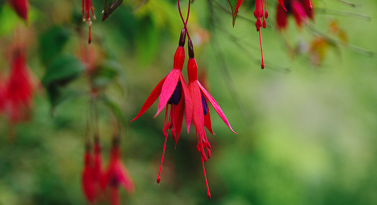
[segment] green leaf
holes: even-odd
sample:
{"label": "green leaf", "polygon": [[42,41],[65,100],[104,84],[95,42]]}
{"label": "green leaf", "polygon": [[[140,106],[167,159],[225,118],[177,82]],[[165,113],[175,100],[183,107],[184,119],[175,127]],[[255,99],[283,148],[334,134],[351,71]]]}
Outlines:
{"label": "green leaf", "polygon": [[73,56],[69,55],[64,55],[55,58],[48,68],[45,75],[42,80],[42,84],[46,87],[48,87],[51,85],[57,85],[64,86],[75,78],[82,72],[86,69],[84,67],[78,59]]}
{"label": "green leaf", "polygon": [[10,34],[16,31],[14,31],[20,21],[20,20],[17,15],[9,5],[1,5],[0,8],[0,36],[2,36]]}
{"label": "green leaf", "polygon": [[107,97],[106,96],[102,96],[100,99],[102,100],[104,104],[114,115],[122,124],[126,124],[126,122],[123,116],[123,113],[120,107],[112,101]]}
{"label": "green leaf", "polygon": [[122,69],[122,66],[118,63],[114,61],[110,60],[104,60],[98,67],[93,75],[94,75],[93,79],[93,83],[96,87],[103,88],[109,84],[118,76]]}
{"label": "green leaf", "polygon": [[51,106],[51,113],[53,114],[57,106],[66,101],[70,99],[73,99],[79,97],[83,95],[83,92],[75,90],[68,90],[63,88],[63,87],[56,85],[50,85],[46,90],[48,95]]}
{"label": "green leaf", "polygon": [[46,66],[48,66],[54,58],[55,57],[60,54],[64,47],[64,46],[69,39],[70,35],[68,30],[62,27],[56,26],[54,26],[40,37],[39,43],[40,45],[40,52],[42,63]]}
{"label": "green leaf", "polygon": [[112,12],[113,13],[116,9],[116,8],[122,4],[123,0],[105,0],[104,8],[103,12],[102,21],[106,20]]}

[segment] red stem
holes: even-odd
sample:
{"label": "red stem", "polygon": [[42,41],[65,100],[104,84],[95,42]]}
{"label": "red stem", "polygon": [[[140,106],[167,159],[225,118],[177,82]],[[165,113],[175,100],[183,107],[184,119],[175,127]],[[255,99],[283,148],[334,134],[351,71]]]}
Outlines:
{"label": "red stem", "polygon": [[186,23],[184,20],[181,9],[180,4],[180,0],[177,0],[178,4],[178,7],[181,18],[184,25],[184,29],[185,28],[189,41],[191,39],[187,28],[187,25],[189,17],[190,10],[191,0],[189,0],[188,7],[188,11],[186,19]]}

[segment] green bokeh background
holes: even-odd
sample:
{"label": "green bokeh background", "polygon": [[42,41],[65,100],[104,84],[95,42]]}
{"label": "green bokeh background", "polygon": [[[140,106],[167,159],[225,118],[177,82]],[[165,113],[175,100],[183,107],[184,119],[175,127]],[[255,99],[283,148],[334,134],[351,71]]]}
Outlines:
{"label": "green bokeh background", "polygon": [[[126,1],[105,23],[98,20],[93,23],[93,33],[110,55],[121,64],[126,77],[117,79],[120,86],[109,87],[106,92],[120,108],[125,121],[121,144],[123,160],[135,184],[135,192],[131,195],[122,190],[122,204],[161,204],[282,205],[357,204],[370,205],[377,204],[377,59],[354,51],[347,46],[339,45],[339,49],[331,48],[321,66],[315,66],[310,63],[309,54],[297,55],[292,59],[289,55],[281,34],[274,29],[275,1],[268,1],[270,17],[267,23],[271,26],[263,31],[263,45],[266,68],[262,71],[259,66],[259,47],[258,34],[253,23],[239,18],[232,29],[231,16],[217,6],[209,7],[208,1],[196,0],[193,4],[189,24],[198,25],[211,32],[212,43],[208,43],[197,50],[196,56],[200,69],[207,69],[210,92],[219,103],[237,134],[231,133],[211,107],[212,120],[215,136],[208,134],[212,147],[212,157],[206,164],[207,176],[213,199],[207,199],[200,155],[196,150],[195,130],[191,129],[190,135],[183,131],[176,150],[172,139],[168,140],[160,185],[156,181],[164,139],[161,131],[163,124],[163,114],[153,119],[157,106],[153,105],[138,121],[130,123],[155,85],[171,70],[174,52],[182,28],[175,1],[151,0],[135,11],[135,3]],[[17,204],[86,204],[81,189],[80,181],[83,164],[84,142],[89,100],[85,97],[72,99],[59,105],[51,119],[50,106],[45,91],[41,88],[35,94],[31,121],[17,126],[16,137],[12,142],[7,137],[7,123],[5,117],[0,118],[0,204],[10,205]],[[334,0],[316,0],[313,5],[319,8],[347,11],[370,16],[370,21],[351,15],[342,16],[316,12],[314,27],[326,32],[330,21],[336,19],[339,25],[347,34],[350,43],[376,53],[377,17],[377,2],[373,0],[352,1],[359,5],[353,8]],[[37,38],[54,25],[73,30],[73,20],[61,21],[50,17],[73,16],[72,11],[80,12],[81,1],[56,1],[36,0],[31,2],[30,26],[34,26]],[[113,132],[110,111],[104,105],[99,105],[101,139],[105,162],[110,146],[110,140]],[[16,16],[4,15],[10,7],[2,2],[0,17],[1,42],[9,41],[17,24],[23,23]],[[298,31],[291,17],[286,35],[293,46],[313,40],[314,33],[305,27]],[[40,61],[37,41],[30,49],[28,64],[39,78],[43,77],[45,69]],[[72,53],[79,43],[78,35],[71,30],[71,37],[63,52]],[[245,0],[245,6],[238,14],[253,20],[251,2]],[[4,74],[9,69],[5,58],[1,56],[0,69]],[[93,0],[97,16],[100,16],[102,1]],[[70,86],[82,88],[86,86],[86,81],[79,79]],[[227,1],[213,0],[227,7]]]}

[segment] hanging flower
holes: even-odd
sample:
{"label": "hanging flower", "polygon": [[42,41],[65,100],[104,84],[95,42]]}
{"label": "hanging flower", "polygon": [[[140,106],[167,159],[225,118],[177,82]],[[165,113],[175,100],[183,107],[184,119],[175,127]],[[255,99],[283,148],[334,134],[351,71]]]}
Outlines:
{"label": "hanging flower", "polygon": [[134,186],[133,182],[128,173],[120,157],[119,140],[118,136],[113,138],[113,143],[111,151],[110,159],[108,168],[107,169],[104,173],[102,180],[102,188],[104,189],[109,188],[110,190],[110,197],[111,205],[118,205],[119,203],[119,185],[123,186],[124,189],[131,193],[134,191]]}
{"label": "hanging flower", "polygon": [[83,21],[86,22],[89,27],[89,33],[88,42],[90,45],[91,41],[91,24],[92,26],[91,15],[94,21],[95,19],[96,21],[96,16],[94,14],[94,8],[92,2],[92,0],[82,0],[82,9]]}
{"label": "hanging flower", "polygon": [[[210,114],[208,106],[208,101],[211,104],[220,117],[233,133],[234,131],[231,127],[226,117],[221,108],[216,101],[210,94],[202,85],[198,80],[198,69],[196,61],[194,57],[194,53],[192,41],[189,38],[189,59],[187,67],[188,72],[189,84],[188,88],[189,88],[190,93],[193,106],[193,111],[192,120],[196,130],[197,144],[197,149],[201,154],[203,170],[207,188],[207,194],[210,199],[211,196],[205,171],[204,162],[208,160],[206,159],[211,157],[211,152],[210,150],[211,146],[207,138],[205,131],[205,126],[210,132],[210,133],[214,134],[212,129],[211,122]],[[191,124],[191,121],[188,121],[188,124]]]}
{"label": "hanging flower", "polygon": [[11,69],[9,78],[5,84],[4,97],[4,109],[9,121],[13,124],[23,121],[28,119],[30,115],[30,109],[33,96],[33,87],[31,78],[26,63],[26,56],[24,52],[20,47],[14,51],[13,56],[11,62]]}
{"label": "hanging flower", "polygon": [[[184,28],[181,33],[179,44],[174,57],[174,62],[172,71],[164,78],[160,82],[155,88],[150,95],[142,107],[138,114],[131,122],[137,119],[146,112],[153,103],[159,98],[158,110],[155,116],[156,118],[165,106],[166,107],[165,114],[165,118],[163,132],[165,139],[160,169],[159,174],[157,179],[157,183],[161,182],[160,181],[160,176],[166,145],[167,138],[169,129],[173,130],[172,131],[172,136],[174,141],[175,139],[177,145],[180,134],[182,128],[183,118],[184,113],[186,113],[186,119],[188,129],[189,127],[189,123],[187,123],[191,121],[191,116],[192,110],[191,106],[190,95],[186,84],[182,74],[182,70],[185,57],[184,48],[186,33]],[[169,105],[170,107],[170,115],[169,112]]]}
{"label": "hanging flower", "polygon": [[[255,8],[254,15],[257,20],[255,26],[256,24],[256,28],[259,33],[260,46],[261,52],[261,67],[263,70],[265,66],[264,62],[263,53],[262,44],[261,27],[266,28],[266,20],[268,17],[267,5],[267,1],[265,0],[255,0]],[[237,0],[236,8],[235,9],[233,15],[233,25],[234,27],[235,19],[236,17],[239,9],[243,1],[244,0]],[[284,6],[283,0],[278,0],[279,4],[281,5],[282,9],[286,10]],[[311,0],[307,0],[309,1]]]}
{"label": "hanging flower", "polygon": [[82,174],[82,188],[85,196],[88,202],[92,204],[95,202],[96,196],[95,180],[94,167],[94,161],[92,151],[90,147],[91,146],[87,144],[86,149],[84,156],[84,166]]}
{"label": "hanging flower", "polygon": [[5,99],[4,93],[4,89],[2,84],[3,80],[1,76],[0,77],[0,115],[4,109]]}
{"label": "hanging flower", "polygon": [[28,19],[28,12],[29,4],[28,0],[9,0],[9,3],[13,8],[20,18],[24,19],[26,22]]}
{"label": "hanging flower", "polygon": [[284,0],[284,2],[286,6],[286,10],[285,10],[278,5],[277,4],[276,20],[276,24],[278,29],[281,30],[286,29],[288,23],[287,19],[288,15],[292,14],[298,27],[301,27],[303,22],[304,24],[307,20],[307,18],[314,19],[314,13],[312,8],[312,4],[310,0]]}

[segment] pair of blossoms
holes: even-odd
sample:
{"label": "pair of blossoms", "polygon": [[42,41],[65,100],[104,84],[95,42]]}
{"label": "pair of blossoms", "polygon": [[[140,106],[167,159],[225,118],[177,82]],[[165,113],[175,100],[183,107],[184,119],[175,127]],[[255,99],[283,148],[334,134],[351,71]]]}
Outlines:
{"label": "pair of blossoms", "polygon": [[228,121],[222,110],[216,101],[198,80],[198,67],[194,55],[194,49],[191,39],[188,40],[188,48],[189,58],[187,67],[189,83],[187,85],[182,74],[182,70],[185,59],[185,52],[184,48],[187,30],[183,29],[180,36],[179,45],[175,53],[173,68],[171,72],[159,82],[145,102],[140,111],[132,121],[137,119],[146,112],[159,96],[158,109],[155,118],[166,106],[163,132],[165,139],[162,157],[157,182],[160,182],[161,167],[162,167],[169,130],[171,130],[173,139],[176,147],[182,128],[184,114],[186,117],[187,132],[189,133],[191,122],[193,123],[196,130],[197,150],[201,155],[203,171],[207,188],[207,196],[211,198],[204,166],[204,161],[211,157],[211,146],[207,138],[205,126],[210,133],[214,135],[211,124],[210,113],[208,106],[208,101],[212,106],[231,131],[235,133]]}
{"label": "pair of blossoms", "polygon": [[121,159],[120,155],[119,140],[119,136],[114,135],[113,139],[109,163],[107,169],[103,169],[101,153],[101,148],[99,142],[99,137],[95,136],[94,149],[93,151],[89,143],[86,144],[86,151],[84,157],[84,168],[82,174],[82,188],[85,196],[87,200],[90,204],[94,204],[96,202],[106,201],[110,200],[110,205],[116,205],[120,204],[119,187],[120,185],[126,190],[131,193],[134,191],[134,186],[133,182],[126,169]]}

